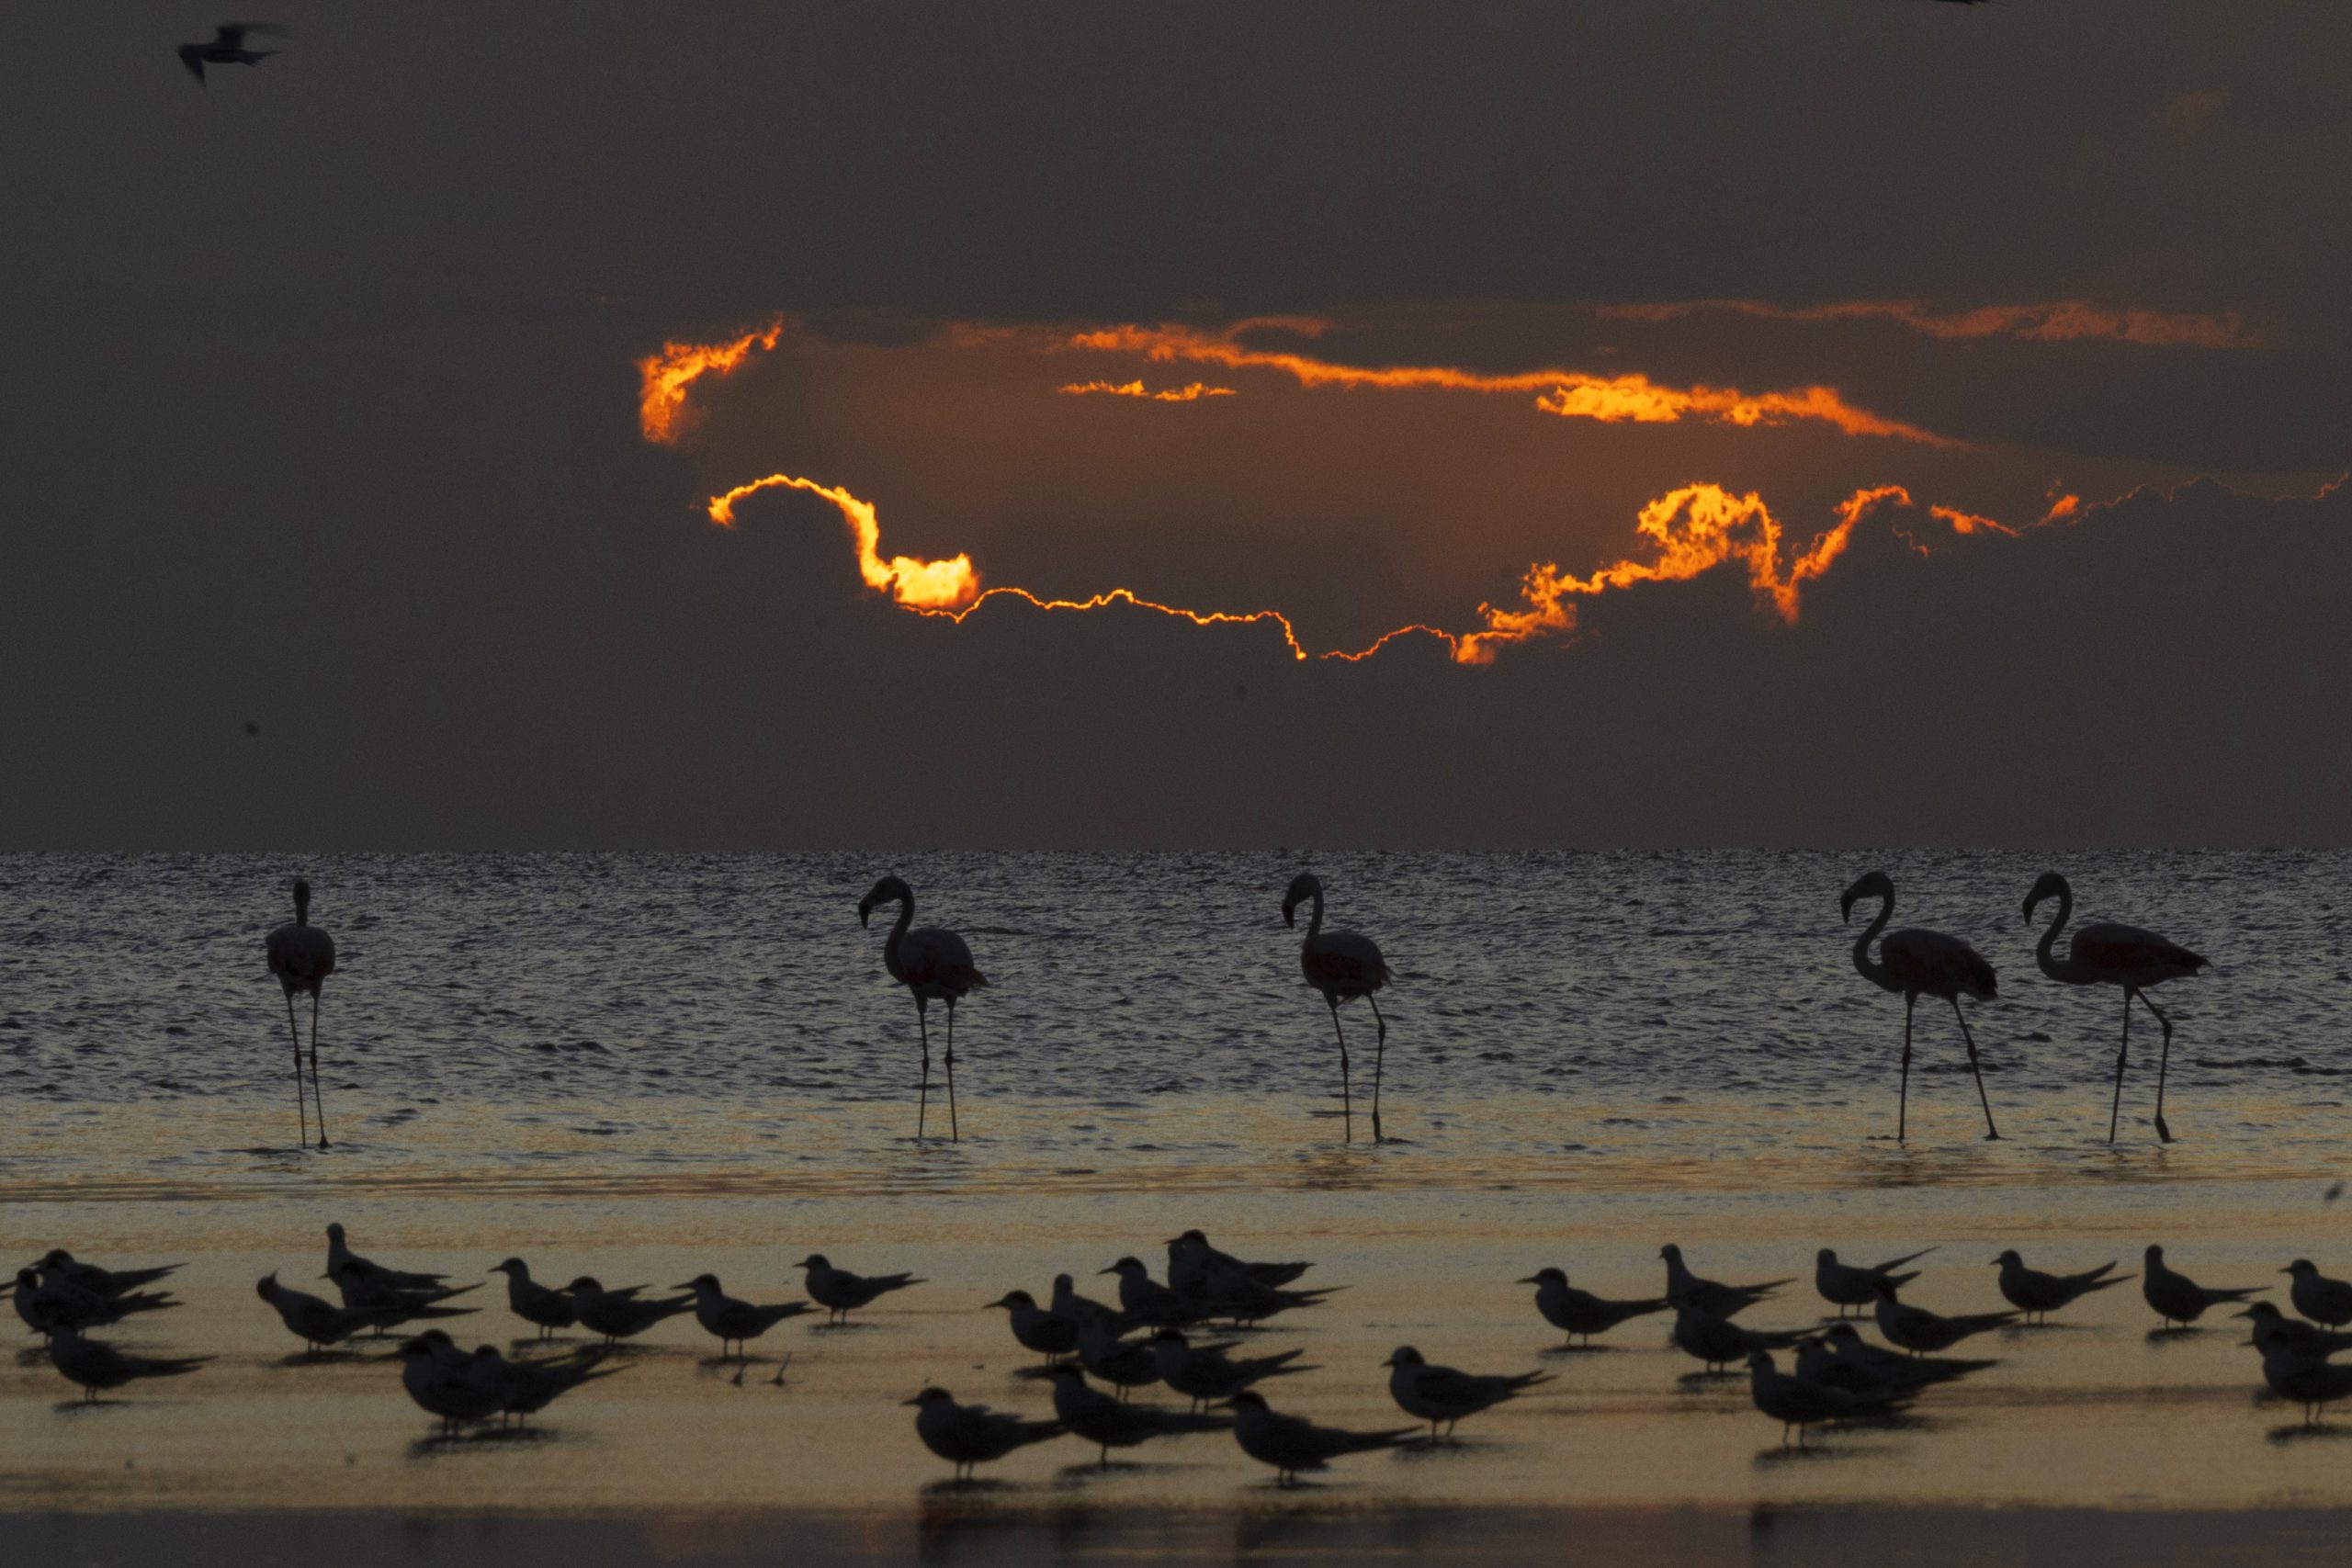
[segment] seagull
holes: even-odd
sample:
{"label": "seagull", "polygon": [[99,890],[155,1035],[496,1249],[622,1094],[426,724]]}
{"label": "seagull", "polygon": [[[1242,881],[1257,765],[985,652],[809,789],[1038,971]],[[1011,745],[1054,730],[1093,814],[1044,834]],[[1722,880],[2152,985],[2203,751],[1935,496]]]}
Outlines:
{"label": "seagull", "polygon": [[[267,969],[280,980],[294,1053],[298,1095],[298,1122],[301,1116],[301,1043],[296,1028],[293,998],[306,991],[313,1001],[311,1058],[312,1100],[317,1103],[321,1132],[318,1148],[329,1147],[319,1083],[317,1041],[319,1003],[323,982],[334,971],[337,961],[333,938],[322,929],[307,923],[311,889],[306,879],[297,879],[293,886],[295,920],[270,930],[265,941]],[[307,1123],[302,1124],[302,1141],[308,1145]],[[191,62],[191,68],[201,77],[201,65]],[[187,60],[187,50],[198,46],[183,46],[183,59]]]}
{"label": "seagull", "polygon": [[865,1306],[887,1293],[925,1281],[908,1273],[866,1277],[833,1267],[823,1255],[811,1254],[796,1265],[807,1270],[805,1288],[813,1301],[828,1309],[830,1322],[844,1322],[849,1312]]}
{"label": "seagull", "polygon": [[2352,1366],[2343,1366],[2300,1353],[2292,1348],[2273,1342],[2261,1349],[2265,1381],[2278,1396],[2295,1401],[2303,1407],[2306,1427],[2317,1426],[2324,1404],[2352,1396]]}
{"label": "seagull", "polygon": [[2127,1281],[2137,1275],[2114,1275],[2115,1260],[2079,1274],[2058,1275],[2028,1269],[2016,1250],[2008,1248],[1993,1260],[2000,1269],[1998,1287],[2004,1298],[2025,1314],[2029,1324],[2067,1305],[2085,1295]]}
{"label": "seagull", "polygon": [[1239,1274],[1264,1287],[1278,1288],[1293,1284],[1313,1266],[1306,1262],[1248,1262],[1214,1247],[1200,1229],[1189,1229],[1164,1244],[1168,1249],[1168,1285],[1182,1294],[1197,1297],[1212,1294],[1218,1279]]}
{"label": "seagull", "polygon": [[948,1391],[933,1385],[902,1404],[916,1408],[915,1431],[926,1449],[955,1465],[956,1481],[964,1481],[977,1464],[996,1461],[1024,1446],[1057,1437],[1064,1429],[1059,1421],[1029,1421],[1012,1415],[996,1413],[984,1404],[959,1404]]}
{"label": "seagull", "polygon": [[[381,1327],[381,1319],[376,1314],[338,1307],[318,1297],[279,1284],[275,1271],[256,1281],[256,1294],[277,1313],[288,1330],[304,1341],[307,1352],[314,1355],[329,1346],[341,1343],[364,1329]],[[427,1309],[422,1315],[458,1315],[467,1309]]]}
{"label": "seagull", "polygon": [[1306,984],[1320,992],[1329,1007],[1338,1040],[1342,1069],[1345,1139],[1351,1141],[1351,1091],[1349,1085],[1349,1057],[1338,1010],[1341,1002],[1362,998],[1374,1012],[1377,1033],[1374,1100],[1372,1110],[1374,1143],[1382,1143],[1380,1092],[1385,1031],[1374,994],[1390,981],[1392,973],[1376,943],[1357,932],[1322,931],[1325,902],[1323,887],[1315,874],[1302,873],[1290,883],[1281,906],[1285,926],[1294,928],[1296,906],[1311,899],[1310,924],[1299,955]]}
{"label": "seagull", "polygon": [[1442,1422],[1449,1438],[1460,1418],[1489,1409],[1553,1377],[1546,1371],[1503,1375],[1477,1375],[1427,1362],[1415,1347],[1398,1347],[1383,1364],[1390,1368],[1389,1391],[1392,1398],[1406,1413],[1430,1423],[1430,1441],[1437,1441],[1439,1423]]}
{"label": "seagull", "polygon": [[327,1271],[320,1277],[328,1280],[346,1271],[358,1282],[395,1291],[427,1291],[446,1286],[447,1275],[389,1269],[349,1250],[344,1225],[333,1222],[325,1228],[328,1240]]}
{"label": "seagull", "polygon": [[68,1251],[57,1247],[44,1256],[38,1266],[44,1277],[61,1281],[85,1293],[104,1298],[117,1297],[166,1277],[184,1266],[179,1264],[128,1270],[112,1270],[76,1260]]}
{"label": "seagull", "polygon": [[885,942],[885,968],[893,980],[907,986],[917,1005],[922,1056],[922,1073],[917,1138],[922,1141],[927,1110],[930,1062],[927,1031],[928,1001],[939,998],[946,1003],[948,1029],[945,1060],[951,1119],[951,1141],[959,1141],[956,1112],[953,1032],[956,1002],[974,989],[987,987],[989,981],[977,968],[968,945],[957,932],[942,927],[910,930],[916,904],[910,886],[894,874],[880,878],[857,907],[861,926],[865,928],[875,907],[895,901],[899,905],[899,914]]}
{"label": "seagull", "polygon": [[[269,23],[225,23],[217,25],[215,38],[208,42],[180,44],[176,51],[183,64],[201,85],[206,81],[205,65],[237,63],[251,66],[280,51],[272,50],[255,51],[243,47],[247,35],[290,36],[288,28]],[[258,727],[248,723],[248,734],[258,733]]]}
{"label": "seagull", "polygon": [[1171,1327],[1159,1330],[1149,1339],[1159,1378],[1172,1390],[1199,1404],[1226,1400],[1263,1379],[1318,1370],[1295,1363],[1305,1350],[1295,1348],[1272,1355],[1232,1360],[1227,1354],[1233,1344],[1191,1345],[1181,1331]]}
{"label": "seagull", "polygon": [[1132,1256],[1122,1258],[1100,1273],[1118,1275],[1121,1313],[1129,1323],[1159,1326],[1173,1326],[1199,1321],[1218,1312],[1221,1304],[1183,1295],[1150,1278],[1146,1265]]}
{"label": "seagull", "polygon": [[1785,1279],[1751,1285],[1733,1286],[1694,1276],[1686,1266],[1679,1245],[1670,1243],[1662,1247],[1658,1256],[1666,1262],[1668,1280],[1665,1295],[1668,1303],[1678,1308],[1693,1304],[1708,1314],[1727,1318],[1773,1295],[1782,1287],[1794,1281]]}
{"label": "seagull", "polygon": [[1054,1410],[1060,1424],[1072,1433],[1099,1447],[1101,1466],[1108,1468],[1110,1449],[1132,1447],[1155,1438],[1227,1429],[1235,1424],[1230,1416],[1181,1412],[1155,1405],[1125,1403],[1089,1386],[1081,1368],[1063,1361],[1051,1370]]}
{"label": "seagull", "polygon": [[1751,1399],[1759,1412],[1783,1423],[1782,1448],[1788,1448],[1790,1430],[1796,1431],[1796,1448],[1804,1449],[1805,1427],[1826,1422],[1883,1415],[1895,1407],[1905,1394],[1866,1395],[1840,1387],[1812,1382],[1780,1372],[1770,1353],[1758,1348],[1747,1357],[1751,1374]]}
{"label": "seagull", "polygon": [[2163,1247],[2152,1244],[2145,1248],[2143,1282],[2143,1297],[2152,1310],[2157,1311],[2166,1328],[2191,1325],[2210,1307],[2241,1302],[2270,1287],[2206,1288],[2165,1265]]}
{"label": "seagull", "polygon": [[1418,1436],[1419,1427],[1371,1431],[1358,1431],[1318,1426],[1302,1418],[1274,1412],[1256,1390],[1242,1390],[1227,1401],[1235,1412],[1234,1434],[1244,1453],[1277,1470],[1277,1484],[1294,1485],[1300,1472],[1324,1469],[1330,1460],[1349,1454],[1392,1447]]}
{"label": "seagull", "polygon": [[2272,1303],[2256,1302],[2234,1316],[2252,1320],[2252,1341],[2258,1349],[2267,1349],[2275,1345],[2288,1348],[2308,1358],[2320,1359],[2352,1348],[2352,1333],[2334,1331],[2285,1316]]}
{"label": "seagull", "polygon": [[1075,1351],[1078,1342],[1078,1323],[1072,1318],[1039,1306],[1027,1291],[1015,1289],[987,1306],[1009,1309],[1011,1329],[1018,1344],[1045,1357],[1048,1362]]}
{"label": "seagull", "polygon": [[62,1327],[51,1336],[46,1348],[50,1360],[61,1374],[85,1390],[85,1403],[95,1404],[100,1392],[119,1388],[141,1379],[178,1376],[194,1371],[212,1359],[208,1356],[182,1358],[154,1358],[126,1355],[107,1344],[84,1338],[77,1327]]}
{"label": "seagull", "polygon": [[31,1329],[47,1337],[115,1324],[127,1316],[184,1304],[166,1292],[139,1292],[108,1298],[86,1292],[59,1280],[47,1280],[36,1269],[23,1268],[17,1272],[13,1302],[20,1319]]}
{"label": "seagull", "polygon": [[556,1330],[571,1327],[578,1320],[574,1304],[563,1292],[538,1283],[531,1278],[527,1264],[517,1256],[495,1264],[491,1271],[507,1275],[509,1307],[518,1316],[538,1327],[540,1340],[549,1338]]}
{"label": "seagull", "polygon": [[581,1276],[567,1286],[581,1325],[603,1337],[607,1344],[635,1336],[676,1314],[692,1310],[695,1298],[684,1296],[646,1300],[639,1298],[642,1286],[606,1292],[594,1277]]}
{"label": "seagull", "polygon": [[562,1355],[534,1360],[512,1361],[492,1346],[481,1346],[475,1352],[467,1373],[471,1381],[497,1398],[499,1413],[524,1422],[558,1398],[586,1382],[627,1371],[627,1366],[600,1366],[606,1354],[601,1348],[588,1347]]}
{"label": "seagull", "polygon": [[2290,1298],[2296,1311],[2308,1320],[2332,1327],[2342,1327],[2352,1321],[2352,1283],[2322,1276],[2308,1259],[2297,1259],[2283,1271],[2293,1277]]}
{"label": "seagull", "polygon": [[397,1353],[402,1363],[402,1387],[418,1406],[439,1420],[444,1436],[453,1436],[461,1424],[483,1422],[502,1411],[503,1393],[473,1378],[470,1359],[450,1361],[429,1341],[419,1337],[403,1341]]}
{"label": "seagull", "polygon": [[1147,1341],[1119,1339],[1108,1323],[1100,1317],[1082,1320],[1079,1327],[1078,1358],[1084,1370],[1117,1389],[1123,1398],[1127,1389],[1148,1386],[1159,1381],[1157,1354]]}
{"label": "seagull", "polygon": [[1969,1359],[1908,1355],[1865,1342],[1850,1322],[1835,1324],[1820,1337],[1799,1345],[1795,1374],[1805,1381],[1830,1384],[1861,1395],[1907,1394],[1935,1383],[1951,1381],[1999,1364],[1992,1359]]}
{"label": "seagull", "polygon": [[1827,1302],[1838,1308],[1838,1317],[1846,1317],[1848,1308],[1869,1307],[1875,1302],[1875,1285],[1880,1279],[1886,1279],[1898,1287],[1919,1278],[1918,1272],[1894,1273],[1897,1269],[1936,1249],[1932,1247],[1871,1266],[1859,1267],[1841,1263],[1833,1250],[1825,1247],[1817,1251],[1815,1280],[1817,1292]]}
{"label": "seagull", "polygon": [[705,1272],[680,1288],[693,1291],[696,1319],[704,1329],[721,1339],[722,1361],[730,1340],[737,1348],[739,1360],[748,1360],[747,1340],[760,1337],[779,1322],[812,1311],[807,1301],[759,1305],[726,1296],[716,1275]]}
{"label": "seagull", "polygon": [[1516,1283],[1536,1285],[1535,1305],[1540,1314],[1553,1325],[1567,1334],[1571,1346],[1579,1336],[1589,1344],[1592,1335],[1603,1333],[1631,1319],[1665,1310],[1669,1303],[1665,1299],[1610,1301],[1570,1286],[1564,1269],[1547,1267]]}
{"label": "seagull", "polygon": [[1676,1346],[1704,1363],[1711,1375],[1758,1350],[1790,1348],[1804,1337],[1800,1331],[1750,1331],[1692,1303],[1679,1307],[1671,1334]]}
{"label": "seagull", "polygon": [[1920,1354],[1937,1354],[1976,1334],[2009,1325],[2020,1314],[2011,1311],[1946,1317],[1924,1308],[1900,1303],[1894,1285],[1882,1280],[1877,1286],[1876,1322],[1883,1336],[1894,1346]]}

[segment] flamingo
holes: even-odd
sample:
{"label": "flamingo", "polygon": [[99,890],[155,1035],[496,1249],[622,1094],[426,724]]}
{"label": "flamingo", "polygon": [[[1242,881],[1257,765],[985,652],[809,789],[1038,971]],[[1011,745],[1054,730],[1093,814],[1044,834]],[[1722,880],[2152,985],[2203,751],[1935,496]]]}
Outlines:
{"label": "flamingo", "polygon": [[[311,890],[306,879],[297,879],[293,885],[295,919],[268,931],[266,945],[268,968],[280,981],[286,1002],[289,1033],[293,1044],[298,1096],[298,1119],[303,1117],[301,1077],[301,1045],[295,1021],[293,998],[298,992],[308,992],[314,1007],[311,1053],[311,1095],[318,1105],[321,1122],[320,1149],[330,1147],[318,1079],[317,1028],[319,1001],[324,979],[333,973],[337,960],[334,942],[326,931],[307,922]],[[307,1120],[302,1121],[302,1142],[307,1145]]]}
{"label": "flamingo", "polygon": [[1323,931],[1324,893],[1318,877],[1303,872],[1292,881],[1281,905],[1286,927],[1295,927],[1295,910],[1300,903],[1312,899],[1309,927],[1301,950],[1301,966],[1307,985],[1321,992],[1330,1010],[1339,1043],[1343,1081],[1343,1122],[1346,1139],[1351,1142],[1351,1100],[1349,1056],[1337,1010],[1341,1002],[1362,997],[1373,1010],[1377,1029],[1373,1128],[1375,1145],[1382,1140],[1380,1108],[1381,1066],[1385,1053],[1385,1024],[1374,993],[1387,984],[1391,975],[1379,948],[1371,939],[1351,931]]}
{"label": "flamingo", "polygon": [[1905,995],[1906,1007],[1897,1142],[1905,1140],[1907,1109],[1907,1079],[1911,1058],[1912,1021],[1917,997],[1924,994],[1950,1001],[1962,1030],[1972,1070],[1987,1121],[1987,1140],[1999,1139],[1983,1084],[1977,1052],[1958,998],[1963,993],[1986,1001],[1997,995],[1995,968],[1964,942],[1944,933],[1911,928],[1888,933],[1880,943],[1878,959],[1871,958],[1871,944],[1891,919],[1894,902],[1894,886],[1886,874],[1876,870],[1859,878],[1840,897],[1841,916],[1849,921],[1855,902],[1874,896],[1881,900],[1881,910],[1853,945],[1853,961],[1858,972],[1883,989]]}
{"label": "flamingo", "polygon": [[2197,974],[2209,961],[2150,931],[2115,923],[2089,924],[2074,933],[2065,960],[2055,957],[2055,942],[2073,912],[2073,894],[2066,877],[2053,871],[2041,874],[2023,902],[2024,918],[2030,922],[2039,902],[2055,897],[2059,911],[2037,945],[2036,959],[2041,971],[2053,980],[2071,985],[2114,985],[2123,988],[2124,1003],[2121,1043],[2118,1054],[2109,1142],[2115,1141],[2128,1048],[2132,1002],[2136,997],[2161,1023],[2163,1043],[2154,1124],[2161,1142],[2174,1142],[2162,1111],[2172,1024],[2144,990],[2166,980]]}
{"label": "flamingo", "polygon": [[918,1142],[922,1138],[927,1109],[930,1062],[927,1031],[927,1006],[930,999],[944,999],[948,1011],[948,1037],[945,1055],[951,1119],[951,1141],[959,1141],[954,1082],[953,1028],[956,1000],[989,983],[975,965],[968,945],[957,932],[942,928],[910,929],[916,906],[910,887],[897,875],[884,875],[857,905],[861,926],[866,926],[874,907],[896,900],[900,912],[885,942],[885,966],[892,978],[910,989],[917,1008],[922,1044],[922,1079],[919,1104]]}

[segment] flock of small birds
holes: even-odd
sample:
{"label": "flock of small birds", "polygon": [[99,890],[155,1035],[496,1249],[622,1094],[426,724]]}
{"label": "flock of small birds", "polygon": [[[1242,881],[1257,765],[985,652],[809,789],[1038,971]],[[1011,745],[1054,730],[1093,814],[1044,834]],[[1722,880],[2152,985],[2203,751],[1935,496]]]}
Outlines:
{"label": "flock of small birds", "polygon": [[[1321,1370],[1303,1363],[1301,1348],[1254,1355],[1229,1334],[1326,1303],[1340,1287],[1302,1287],[1309,1262],[1246,1262],[1190,1230],[1167,1242],[1164,1280],[1130,1255],[1098,1271],[1117,1280],[1115,1305],[1080,1294],[1071,1274],[1058,1275],[1046,1303],[1017,1288],[985,1304],[1004,1311],[1012,1338],[1042,1362],[1019,1375],[1050,1382],[1051,1415],[1005,1414],[929,1385],[909,1399],[919,1440],[966,1481],[978,1466],[1066,1434],[1094,1447],[1106,1468],[1112,1452],[1161,1438],[1223,1431],[1286,1485],[1343,1456],[1410,1443],[1451,1442],[1455,1426],[1553,1380],[1549,1371],[1474,1373],[1433,1363],[1408,1345],[1387,1357],[1389,1395],[1414,1425],[1365,1430],[1328,1426],[1274,1409],[1258,1385]],[[2270,1286],[2206,1287],[2167,1264],[2161,1246],[2148,1246],[2141,1273],[2115,1273],[2115,1262],[2073,1274],[2033,1269],[2012,1249],[1996,1258],[2006,1309],[1947,1316],[1900,1299],[1930,1248],[1864,1266],[1819,1251],[1812,1284],[1837,1316],[1804,1327],[1760,1331],[1736,1320],[1796,1282],[1795,1277],[1737,1285],[1696,1275],[1671,1243],[1661,1249],[1666,1288],[1658,1298],[1607,1299],[1575,1287],[1556,1266],[1527,1277],[1536,1311],[1575,1350],[1637,1318],[1671,1314],[1670,1342],[1716,1377],[1744,1364],[1755,1408],[1781,1425],[1781,1448],[1805,1449],[1807,1429],[1897,1421],[1931,1389],[1998,1364],[1945,1354],[1985,1332],[2040,1325],[2088,1296],[2136,1279],[2163,1334],[2185,1333],[2216,1307],[2249,1321],[2266,1386],[2316,1427],[2324,1406],[2352,1394],[2352,1368],[2331,1359],[2352,1344],[2352,1282],[2326,1278],[2307,1259],[2288,1266],[2293,1317],[2256,1297]],[[549,1350],[511,1358],[490,1345],[467,1352],[434,1322],[479,1310],[457,1302],[481,1283],[453,1284],[446,1274],[390,1268],[354,1252],[340,1224],[329,1226],[325,1274],[337,1301],[261,1278],[255,1291],[311,1358],[357,1337],[408,1330],[397,1349],[402,1390],[451,1438],[471,1428],[520,1425],[570,1392],[627,1370],[615,1349],[670,1319],[690,1315],[744,1378],[751,1343],[786,1321],[824,1310],[829,1326],[897,1292],[927,1282],[908,1272],[861,1276],[813,1253],[800,1260],[808,1300],[759,1303],[734,1298],[707,1272],[661,1294],[643,1285],[610,1289],[588,1275],[558,1288],[537,1281],[521,1258],[501,1260],[509,1307]],[[198,1371],[213,1358],[132,1356],[90,1332],[182,1304],[163,1283],[180,1265],[110,1270],[56,1249],[17,1272],[13,1301],[21,1321],[46,1339],[49,1361],[93,1404],[102,1393]],[[1136,1397],[1157,1383],[1187,1401],[1184,1409]],[[552,1348],[553,1337],[577,1328],[599,1343]],[[1866,1318],[1884,1343],[1863,1338]]]}

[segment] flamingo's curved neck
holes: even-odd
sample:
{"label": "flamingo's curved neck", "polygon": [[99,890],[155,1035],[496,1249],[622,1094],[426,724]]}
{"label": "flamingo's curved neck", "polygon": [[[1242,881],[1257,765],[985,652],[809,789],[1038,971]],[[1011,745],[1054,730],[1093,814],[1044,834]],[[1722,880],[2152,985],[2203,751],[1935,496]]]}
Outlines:
{"label": "flamingo's curved neck", "polygon": [[1306,940],[1311,942],[1317,936],[1324,916],[1324,894],[1318,886],[1313,893],[1309,924]]}
{"label": "flamingo's curved neck", "polygon": [[885,954],[887,965],[894,971],[898,968],[901,941],[910,927],[914,912],[914,898],[910,889],[902,888],[896,894],[899,904],[899,913],[886,940]]}
{"label": "flamingo's curved neck", "polygon": [[2058,937],[2070,919],[2073,899],[2071,886],[2062,886],[2056,895],[2057,912],[2041,935],[2035,951],[2038,967],[2049,977],[2066,983],[2079,983],[2082,979],[2071,956],[2064,961],[2056,957],[2055,947]]}
{"label": "flamingo's curved neck", "polygon": [[1881,908],[1876,917],[1857,939],[1853,951],[1853,961],[1856,968],[1863,976],[1883,988],[1892,991],[1901,989],[1882,961],[1873,956],[1871,946],[1890,921],[1894,907],[1892,889],[1881,894]]}
{"label": "flamingo's curved neck", "polygon": [[294,896],[295,914],[295,923],[299,926],[307,924],[307,913],[310,901],[309,890],[305,887],[296,888]]}

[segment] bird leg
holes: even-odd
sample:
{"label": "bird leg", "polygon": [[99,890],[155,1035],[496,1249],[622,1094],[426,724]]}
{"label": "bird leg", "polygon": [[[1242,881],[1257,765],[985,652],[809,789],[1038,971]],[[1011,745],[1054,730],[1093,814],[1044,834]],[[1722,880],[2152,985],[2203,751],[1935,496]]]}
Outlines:
{"label": "bird leg", "polygon": [[321,1127],[321,1138],[317,1146],[323,1151],[330,1146],[326,1129],[322,1097],[319,1078],[317,1035],[320,991],[313,987],[313,1026],[311,1045],[311,1089],[313,1102],[319,1112]]}
{"label": "bird leg", "polygon": [[1986,1136],[1988,1140],[1997,1141],[2000,1137],[1996,1127],[1981,1077],[1981,1069],[1975,1046],[1963,1013],[1955,996],[1951,999],[1956,1017],[1962,1027],[1972,1068],[1980,1095],[1980,1102],[1986,1115],[1988,1130]]}
{"label": "bird leg", "polygon": [[2162,1031],[2162,1046],[2160,1052],[2159,1084],[2154,1123],[2161,1141],[2166,1143],[2174,1142],[2163,1114],[2165,1084],[2172,1029],[2167,1016],[2161,1011],[2152,998],[2143,996],[2141,1001],[2158,1019]]}
{"label": "bird leg", "polygon": [[1377,1006],[1376,998],[1367,993],[1366,999],[1375,1018],[1377,1032],[1376,1041],[1374,1094],[1372,1111],[1374,1137],[1375,1145],[1383,1141],[1380,1103],[1382,1064],[1385,1057],[1385,1021]]}
{"label": "bird leg", "polygon": [[1351,1092],[1349,1077],[1349,1058],[1342,1028],[1338,1015],[1336,999],[1327,998],[1338,1038],[1342,1069],[1343,1089],[1343,1141],[1351,1142]]}
{"label": "bird leg", "polygon": [[919,1032],[922,1039],[922,1072],[919,1099],[918,1143],[923,1139],[927,1110],[930,1060],[927,1033],[927,1008],[923,998],[918,994],[916,998],[919,1020]]}
{"label": "bird leg", "polygon": [[2110,1117],[2110,1127],[2108,1142],[2111,1145],[2115,1142],[2120,1113],[2120,1099],[2128,1055],[2129,1032],[2132,1002],[2136,992],[2127,987],[2125,993],[2121,1042],[2116,1062],[2116,1075]]}
{"label": "bird leg", "polygon": [[1912,1056],[1912,1038],[1917,992],[1906,992],[1905,1025],[1901,1066],[1898,1116],[1898,1144],[1905,1141],[1907,1129],[1907,1077]]}
{"label": "bird leg", "polygon": [[960,1142],[960,1136],[957,1123],[954,1073],[955,1057],[953,1041],[953,1031],[956,1010],[955,998],[947,998],[948,1034],[944,1061],[946,1069],[951,1117],[951,1142]]}
{"label": "bird leg", "polygon": [[292,993],[288,991],[285,997],[290,1039],[292,1045],[298,1096],[298,1121],[300,1130],[300,1147],[308,1148],[307,1118],[307,1104],[302,1081],[302,1058],[300,1043],[291,998]]}

